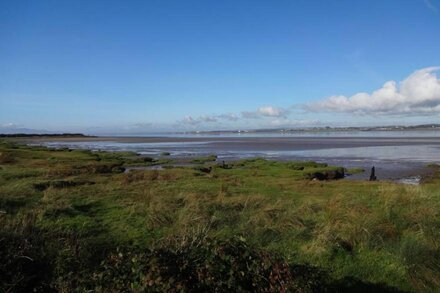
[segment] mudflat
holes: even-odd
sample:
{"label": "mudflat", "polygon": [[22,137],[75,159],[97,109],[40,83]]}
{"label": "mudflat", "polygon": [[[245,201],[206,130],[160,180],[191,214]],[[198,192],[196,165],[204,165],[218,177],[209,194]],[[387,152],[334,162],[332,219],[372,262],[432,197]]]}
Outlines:
{"label": "mudflat", "polygon": [[222,136],[216,137],[212,136],[208,137],[204,136],[169,136],[165,137],[157,136],[146,137],[126,136],[98,136],[96,137],[36,137],[16,138],[13,140],[29,143],[58,142],[107,142],[130,143],[184,143],[189,142],[198,143],[209,143],[210,147],[214,147],[242,150],[252,149],[253,150],[304,150],[359,147],[390,146],[399,146],[422,145],[440,146],[440,137],[349,137],[309,137],[297,136],[275,137],[230,137]]}

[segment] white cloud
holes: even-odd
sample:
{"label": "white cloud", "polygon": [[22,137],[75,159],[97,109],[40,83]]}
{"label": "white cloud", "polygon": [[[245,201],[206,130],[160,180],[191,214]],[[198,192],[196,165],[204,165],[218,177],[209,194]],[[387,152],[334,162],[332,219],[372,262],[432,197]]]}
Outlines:
{"label": "white cloud", "polygon": [[201,122],[205,122],[209,123],[211,122],[213,123],[218,122],[218,118],[215,116],[211,116],[206,115],[199,117],[199,119]]}
{"label": "white cloud", "polygon": [[291,127],[310,126],[314,126],[319,125],[322,123],[320,121],[316,120],[309,120],[305,119],[303,120],[299,120],[293,119],[295,120],[284,118],[279,118],[269,121],[269,126],[276,127]]}
{"label": "white cloud", "polygon": [[127,126],[127,129],[149,129],[153,127],[154,127],[153,123],[148,123],[150,122],[144,123],[145,122],[142,122],[133,124]]}
{"label": "white cloud", "polygon": [[209,115],[204,115],[197,117],[187,116],[183,118],[180,122],[187,125],[199,125],[203,123],[220,123],[223,121],[235,121],[240,120],[238,116],[234,114],[228,113],[229,114]]}
{"label": "white cloud", "polygon": [[200,123],[200,120],[198,120],[194,118],[191,116],[185,116],[181,122],[185,124],[194,125],[196,125]]}
{"label": "white cloud", "polygon": [[361,92],[350,97],[342,96],[333,96],[317,102],[307,104],[303,106],[304,110],[315,112],[335,112],[365,115],[433,115],[440,114],[440,79],[437,78],[436,72],[440,67],[430,67],[416,71],[399,83],[392,81],[388,81],[379,89],[370,94]]}
{"label": "white cloud", "polygon": [[3,128],[7,128],[11,129],[20,128],[24,126],[18,124],[12,123],[4,123],[6,124],[1,124],[0,127]]}
{"label": "white cloud", "polygon": [[204,115],[197,117],[190,116],[186,116],[181,120],[177,121],[177,125],[197,126],[210,125],[217,124],[217,126],[222,125],[226,122],[236,122],[243,118],[247,119],[254,118],[254,119],[267,117],[268,118],[285,118],[289,112],[288,110],[282,108],[278,108],[270,106],[259,107],[256,111],[247,111],[243,112],[239,115],[231,113],[216,114],[210,115]]}
{"label": "white cloud", "polygon": [[239,120],[239,117],[237,115],[233,114],[221,114],[216,116],[218,119],[230,121],[235,121]]}
{"label": "white cloud", "polygon": [[246,111],[242,112],[242,117],[247,118],[252,118],[273,117],[284,117],[288,114],[288,110],[282,108],[278,108],[270,106],[264,106],[266,107],[261,107],[259,108],[255,111]]}

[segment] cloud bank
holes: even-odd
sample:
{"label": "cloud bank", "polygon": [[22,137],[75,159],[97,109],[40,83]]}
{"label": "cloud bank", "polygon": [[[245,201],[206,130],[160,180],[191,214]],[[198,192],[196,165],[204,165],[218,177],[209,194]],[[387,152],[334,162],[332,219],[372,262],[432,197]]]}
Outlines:
{"label": "cloud bank", "polygon": [[392,81],[388,81],[379,89],[370,94],[366,93],[358,93],[350,97],[342,96],[332,96],[320,101],[303,105],[304,110],[314,112],[330,112],[347,113],[365,115],[406,115],[410,116],[419,115],[435,115],[440,113],[440,79],[437,78],[436,72],[440,67],[429,67],[416,71],[399,83]]}
{"label": "cloud bank", "polygon": [[207,124],[220,123],[224,121],[238,121],[240,117],[234,114],[220,114],[218,115],[205,115],[198,117],[189,116],[185,116],[182,120],[177,121],[177,125],[189,125],[196,126],[202,124]]}
{"label": "cloud bank", "polygon": [[253,118],[272,117],[277,117],[275,118],[285,117],[289,112],[288,110],[281,108],[274,107],[270,106],[264,106],[266,107],[261,107],[259,108],[255,111],[246,111],[242,112],[242,117],[245,118],[250,118],[255,119]]}
{"label": "cloud bank", "polygon": [[[375,119],[375,117],[387,118],[406,117],[428,117],[440,114],[440,81],[436,73],[440,70],[440,66],[421,69],[416,71],[400,82],[388,81],[382,87],[371,93],[361,92],[348,97],[343,95],[333,96],[314,102],[284,108],[267,105],[253,110],[234,113],[226,113],[195,116],[186,116],[172,124],[156,125],[149,123],[140,123],[132,125],[128,130],[139,132],[143,129],[154,129],[155,131],[169,129],[177,131],[190,130],[232,129],[241,128],[245,129],[275,127],[283,128],[304,127],[324,125],[323,121],[310,119],[311,113],[342,113],[349,114],[354,117],[361,115],[369,119]],[[297,111],[300,109],[306,112]]]}
{"label": "cloud bank", "polygon": [[287,109],[270,106],[261,107],[254,111],[243,111],[240,115],[232,114],[232,113],[213,115],[204,115],[197,117],[190,116],[186,116],[181,120],[177,121],[178,124],[190,125],[195,126],[203,124],[212,124],[216,123],[219,124],[225,122],[235,122],[244,119],[270,119],[268,118],[277,119],[285,119],[289,113]]}

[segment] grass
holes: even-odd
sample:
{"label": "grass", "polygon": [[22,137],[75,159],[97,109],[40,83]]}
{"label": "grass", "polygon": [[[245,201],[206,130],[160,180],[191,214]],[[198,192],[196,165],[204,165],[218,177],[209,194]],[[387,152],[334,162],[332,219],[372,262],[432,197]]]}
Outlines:
{"label": "grass", "polygon": [[209,162],[213,162],[217,160],[217,156],[215,155],[209,155],[211,156],[201,157],[197,158],[192,160],[191,163],[200,164],[206,163]]}
{"label": "grass", "polygon": [[[103,291],[119,291],[131,287],[161,290],[176,286],[189,290],[233,287],[246,289],[249,282],[270,290],[280,289],[265,279],[253,280],[254,275],[274,275],[273,266],[287,266],[290,273],[300,267],[308,273],[300,280],[294,278],[292,290],[313,291],[306,284],[308,280],[320,288],[366,284],[384,289],[391,287],[404,291],[435,292],[440,286],[440,183],[436,176],[421,186],[409,186],[386,182],[331,180],[310,180],[313,174],[332,174],[341,168],[310,162],[281,162],[254,159],[222,164],[214,162],[214,157],[197,161],[198,166],[177,167],[160,170],[135,170],[124,174],[124,166],[158,164],[155,160],[145,159],[133,153],[114,153],[79,150],[57,150],[13,144],[6,140],[0,143],[0,243],[2,250],[0,272],[16,272],[2,285],[3,291],[26,291],[30,288],[51,289],[70,291],[75,287],[89,289],[99,285]],[[263,260],[273,269],[250,271],[244,279],[222,279],[226,268],[236,273],[247,260],[237,258],[237,251]],[[213,278],[213,283],[202,288],[188,282],[186,273],[195,274],[207,265],[215,267],[205,272]],[[193,263],[186,272],[168,272],[164,255]],[[208,253],[206,248],[231,250],[223,267],[217,267],[208,259],[217,259],[220,255]],[[159,266],[140,267],[117,255],[121,249],[137,261],[154,262]],[[152,275],[163,280],[148,288]],[[279,272],[289,285],[289,273]],[[203,259],[193,259],[193,255],[204,255]],[[32,257],[31,267],[24,261]],[[90,274],[95,276],[92,283],[88,282]]]}

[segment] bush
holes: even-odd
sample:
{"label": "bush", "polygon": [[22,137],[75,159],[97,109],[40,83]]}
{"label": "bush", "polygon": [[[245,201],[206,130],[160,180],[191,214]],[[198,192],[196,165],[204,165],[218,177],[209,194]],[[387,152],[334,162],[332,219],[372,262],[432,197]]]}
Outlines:
{"label": "bush", "polygon": [[336,169],[329,170],[319,171],[308,173],[306,174],[306,178],[310,179],[325,180],[331,180],[340,179],[344,178],[345,174],[344,168],[334,168]]}
{"label": "bush", "polygon": [[[136,291],[161,292],[175,292],[179,291],[192,292],[244,292],[248,291],[257,292],[282,292],[286,290],[295,291],[321,291],[330,285],[326,275],[306,266],[292,267],[280,259],[267,253],[250,247],[245,242],[237,239],[222,242],[207,240],[197,245],[187,245],[178,249],[163,248],[145,252],[121,251],[111,254],[102,264],[102,271],[94,273],[94,278],[100,290],[106,291],[110,290],[123,291],[129,288]],[[307,277],[313,275],[313,280]],[[302,274],[304,276],[296,278]]]}
{"label": "bush", "polygon": [[327,273],[309,265],[291,265],[275,255],[248,245],[243,239],[236,238],[222,241],[203,238],[199,241],[175,242],[153,249],[147,249],[128,245],[118,249],[114,244],[81,237],[72,233],[55,233],[39,229],[34,226],[35,219],[30,221],[25,219],[20,225],[3,227],[0,231],[0,292],[7,292],[145,292],[368,292],[398,292],[383,285],[373,285],[353,279],[332,280]]}

